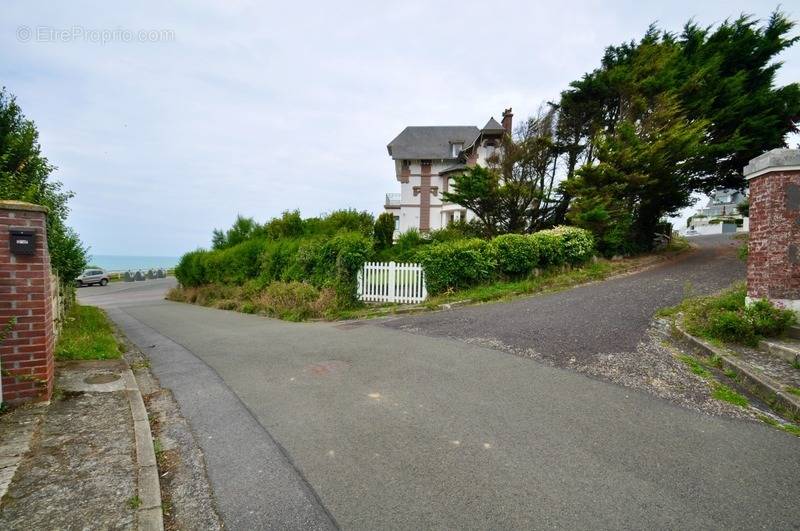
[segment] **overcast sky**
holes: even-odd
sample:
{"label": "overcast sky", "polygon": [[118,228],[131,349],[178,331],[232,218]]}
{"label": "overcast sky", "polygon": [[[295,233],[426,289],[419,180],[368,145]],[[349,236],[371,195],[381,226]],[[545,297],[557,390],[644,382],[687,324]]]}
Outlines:
{"label": "overcast sky", "polygon": [[[400,191],[385,145],[407,125],[483,125],[491,115],[499,119],[503,108],[512,106],[517,120],[531,114],[543,101],[555,99],[568,83],[597,66],[605,46],[640,37],[652,21],[675,32],[692,16],[705,26],[746,11],[765,19],[777,3],[748,1],[474,2],[252,2],[248,1],[108,2],[5,0],[0,25],[0,83],[15,94],[25,113],[37,123],[44,152],[59,169],[54,175],[75,193],[70,221],[95,254],[174,255],[208,244],[213,227],[228,227],[238,212],[261,221],[297,207],[307,216],[346,207],[381,212],[385,192]],[[780,84],[800,80],[800,46],[783,55]],[[800,10],[784,1],[785,10],[800,19]]]}

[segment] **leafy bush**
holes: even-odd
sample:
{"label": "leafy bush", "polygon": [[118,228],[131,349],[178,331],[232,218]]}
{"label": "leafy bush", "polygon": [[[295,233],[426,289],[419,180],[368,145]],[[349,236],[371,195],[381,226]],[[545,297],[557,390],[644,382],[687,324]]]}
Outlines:
{"label": "leafy bush", "polygon": [[530,237],[518,234],[506,234],[494,238],[491,243],[500,273],[508,277],[514,277],[525,276],[529,274],[538,266],[539,256],[538,248],[534,240]]}
{"label": "leafy bush", "polygon": [[778,308],[765,299],[746,305],[746,288],[742,283],[716,296],[696,298],[685,301],[676,309],[684,311],[687,330],[692,334],[735,343],[755,346],[760,338],[778,336],[785,332],[789,326],[796,322],[796,315],[790,310]]}
{"label": "leafy bush", "polygon": [[322,247],[323,263],[327,266],[333,258],[334,274],[332,281],[328,284],[335,289],[338,303],[344,307],[351,305],[357,300],[357,275],[359,270],[371,255],[372,251],[372,243],[370,239],[359,233],[354,232],[350,233],[341,233],[330,240]]}
{"label": "leafy bush", "polygon": [[420,250],[418,254],[419,260],[425,270],[427,289],[433,294],[440,293],[450,289],[458,289],[491,279],[494,274],[497,264],[492,247],[488,242],[478,239],[467,239],[429,245]]}
{"label": "leafy bush", "polygon": [[267,315],[293,321],[301,321],[316,315],[314,306],[319,296],[319,292],[314,286],[300,282],[274,282],[269,284],[260,296],[255,300],[255,306],[263,310]]}
{"label": "leafy bush", "polygon": [[539,258],[539,264],[543,267],[560,265],[564,263],[564,257],[562,245],[562,240],[560,236],[552,230],[544,230],[532,234],[528,236],[533,243]]}
{"label": "leafy bush", "polygon": [[752,324],[756,334],[766,337],[773,337],[781,335],[792,325],[797,321],[796,316],[793,311],[777,308],[767,300],[758,300],[747,306],[745,312],[748,319]]}
{"label": "leafy bush", "polygon": [[570,264],[579,264],[584,262],[593,256],[595,251],[595,242],[592,233],[588,230],[575,227],[565,226],[560,226],[551,230],[561,238],[562,255],[564,260]]}
{"label": "leafy bush", "polygon": [[195,287],[203,284],[207,282],[205,271],[205,258],[210,252],[203,250],[196,250],[183,255],[179,263],[175,269],[175,276],[181,285],[187,287]]}
{"label": "leafy bush", "polygon": [[353,209],[345,209],[332,212],[319,218],[309,218],[306,222],[307,226],[306,231],[306,235],[331,235],[341,232],[357,232],[365,236],[371,236],[374,229],[374,218],[369,212],[363,211],[360,212]]}
{"label": "leafy bush", "polygon": [[269,241],[263,246],[259,259],[260,261],[260,276],[263,282],[278,280],[287,280],[288,271],[295,262],[300,245],[300,241],[293,239],[279,239],[281,240]]}
{"label": "leafy bush", "polygon": [[303,236],[306,230],[304,221],[298,209],[293,211],[284,211],[280,218],[274,218],[265,224],[263,228],[263,232],[266,237],[272,240],[276,240],[284,238],[299,238]]}
{"label": "leafy bush", "polygon": [[394,217],[390,212],[385,212],[379,215],[375,223],[373,233],[376,249],[384,249],[392,246],[395,223]]}

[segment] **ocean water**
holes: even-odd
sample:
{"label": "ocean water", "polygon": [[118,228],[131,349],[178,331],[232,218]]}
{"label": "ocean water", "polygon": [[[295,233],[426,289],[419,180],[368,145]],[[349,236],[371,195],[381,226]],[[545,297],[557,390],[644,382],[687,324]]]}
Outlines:
{"label": "ocean water", "polygon": [[137,256],[115,255],[91,255],[88,261],[90,265],[99,267],[105,270],[110,271],[143,270],[161,268],[170,268],[175,267],[178,263],[181,257],[159,256]]}

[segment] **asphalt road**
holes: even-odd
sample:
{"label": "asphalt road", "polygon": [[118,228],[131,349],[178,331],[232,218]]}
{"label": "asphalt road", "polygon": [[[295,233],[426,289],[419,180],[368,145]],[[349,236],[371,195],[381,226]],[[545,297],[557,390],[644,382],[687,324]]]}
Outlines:
{"label": "asphalt road", "polygon": [[600,354],[633,351],[645,334],[657,309],[678,304],[687,293],[704,294],[720,290],[745,277],[745,263],[736,256],[741,242],[726,235],[697,237],[690,239],[699,248],[685,257],[636,274],[581,286],[570,290],[534,297],[523,298],[504,304],[487,304],[461,308],[455,311],[431,313],[394,319],[386,322],[386,326],[423,334],[491,344],[512,352],[534,351],[538,356],[561,366],[569,365],[570,357],[581,363]]}
{"label": "asphalt road", "polygon": [[[163,385],[172,389],[205,454],[210,477],[225,524],[231,529],[333,527],[352,529],[505,528],[798,528],[800,488],[800,440],[762,424],[703,415],[644,394],[527,359],[448,338],[409,333],[378,324],[290,323],[159,300],[168,283],[156,282],[80,290],[81,301],[102,305],[151,359],[153,369]],[[645,285],[658,282],[658,270],[665,282],[676,282],[675,264],[647,272]],[[607,303],[575,298],[580,307]]]}

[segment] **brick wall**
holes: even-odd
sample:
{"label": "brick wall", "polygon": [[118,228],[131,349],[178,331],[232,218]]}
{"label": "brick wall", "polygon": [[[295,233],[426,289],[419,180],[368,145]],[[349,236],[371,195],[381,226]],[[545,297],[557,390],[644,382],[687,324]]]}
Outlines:
{"label": "brick wall", "polygon": [[[765,298],[795,309],[800,309],[800,168],[793,164],[800,153],[795,150],[775,150],[751,161],[749,168],[754,170],[749,177],[750,191],[750,233],[748,247],[747,286],[748,296],[751,300]],[[749,175],[746,167],[745,174]]]}
{"label": "brick wall", "polygon": [[[0,201],[0,326],[4,326],[16,316],[17,322],[0,346],[0,368],[2,372],[2,386],[3,400],[13,403],[31,399],[49,400],[52,393],[54,369],[54,344],[53,307],[51,297],[50,263],[46,240],[46,211],[41,207],[20,202]],[[10,252],[10,232],[11,228],[23,228],[36,231],[36,252],[32,255],[15,255]]]}
{"label": "brick wall", "polygon": [[420,232],[428,232],[430,229],[431,193],[431,161],[422,161],[421,164],[420,202],[419,229]]}

